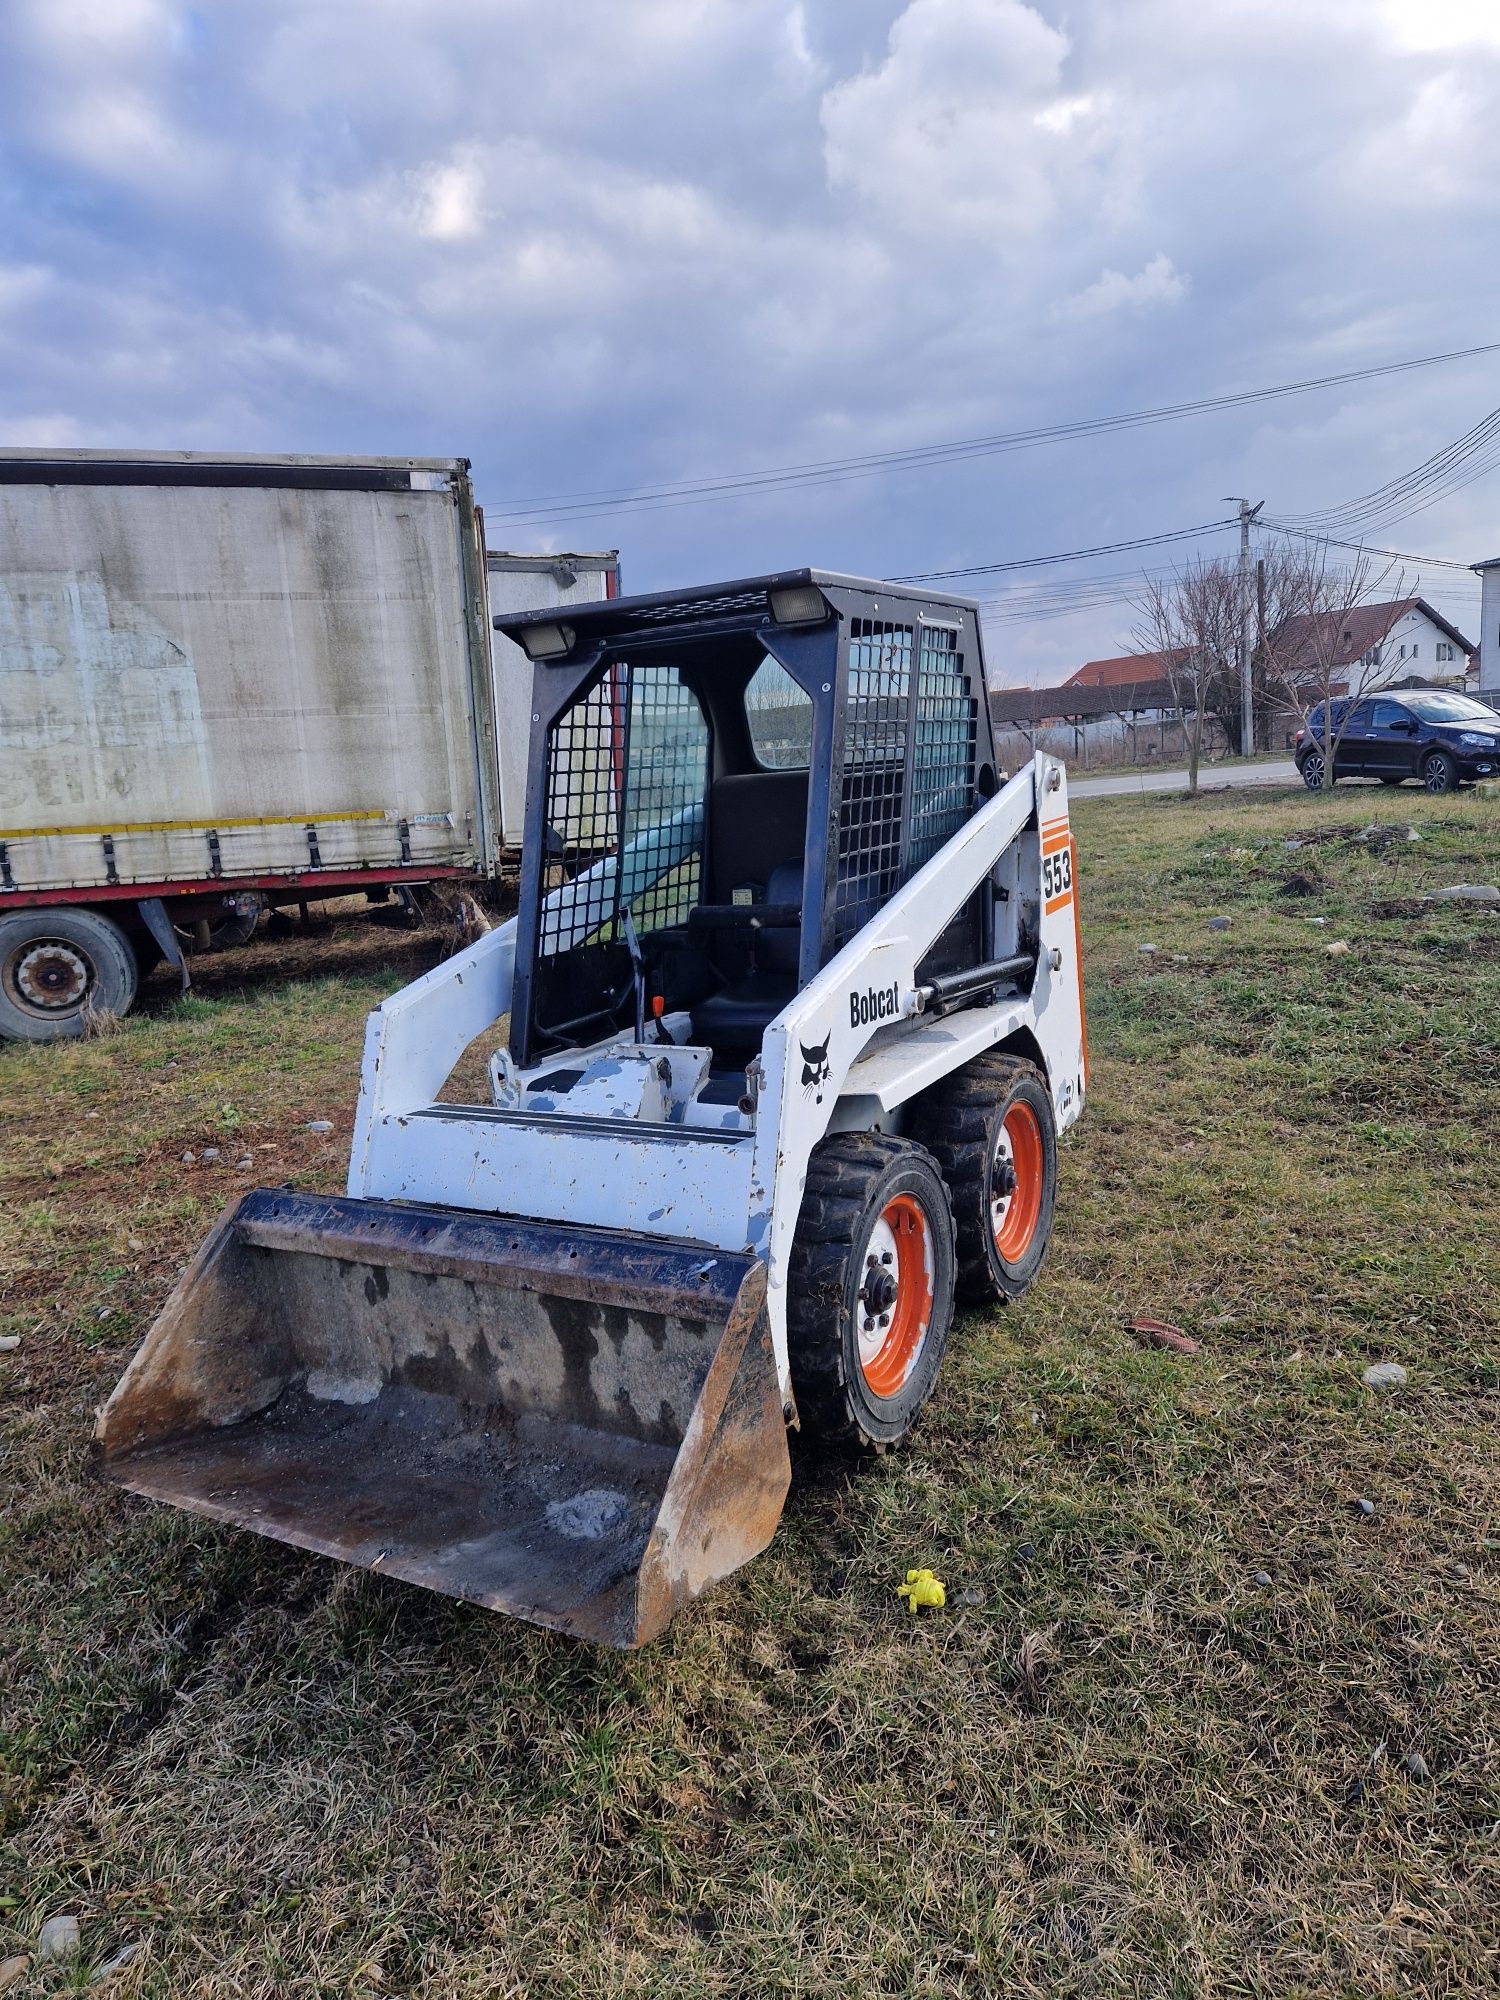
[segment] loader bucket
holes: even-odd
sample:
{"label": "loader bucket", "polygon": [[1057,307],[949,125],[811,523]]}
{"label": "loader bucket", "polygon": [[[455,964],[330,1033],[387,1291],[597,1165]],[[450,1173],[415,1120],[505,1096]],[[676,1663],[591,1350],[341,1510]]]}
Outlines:
{"label": "loader bucket", "polygon": [[412,1206],[256,1190],[214,1227],[99,1417],[94,1444],[106,1476],[131,1491],[578,1636],[630,1648],[659,1634],[679,1606],[765,1548],[779,1520],[791,1473],[765,1305],[765,1267],[752,1257],[616,1234]]}

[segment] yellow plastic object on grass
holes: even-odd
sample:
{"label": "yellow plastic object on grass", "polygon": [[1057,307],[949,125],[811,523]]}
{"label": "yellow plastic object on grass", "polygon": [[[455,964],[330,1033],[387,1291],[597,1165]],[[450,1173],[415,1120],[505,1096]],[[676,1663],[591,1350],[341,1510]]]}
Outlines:
{"label": "yellow plastic object on grass", "polygon": [[944,1586],[931,1569],[912,1569],[907,1572],[906,1583],[898,1587],[898,1594],[907,1599],[910,1612],[915,1616],[921,1608],[942,1608],[947,1600]]}

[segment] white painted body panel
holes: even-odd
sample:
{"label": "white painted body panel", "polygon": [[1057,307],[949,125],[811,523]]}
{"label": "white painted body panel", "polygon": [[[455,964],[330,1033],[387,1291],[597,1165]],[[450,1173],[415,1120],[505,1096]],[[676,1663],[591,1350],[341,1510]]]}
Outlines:
{"label": "white painted body panel", "polygon": [[[1020,1030],[1032,1036],[1045,1068],[1060,1130],[1080,1116],[1086,1089],[1081,973],[1065,772],[1056,760],[1041,755],[1014,776],[794,999],[765,1033],[753,1120],[726,1109],[715,1132],[697,1122],[637,1125],[614,1114],[587,1121],[526,1097],[529,1082],[564,1060],[558,1053],[518,1081],[516,1114],[437,1105],[437,1095],[460,1055],[509,1011],[514,971],[515,920],[385,1002],[369,1019],[348,1187],[351,1196],[395,1198],[672,1237],[765,1257],[772,1332],[784,1396],[791,1396],[785,1324],[788,1263],[812,1149],[833,1127],[865,1127],[896,1112],[909,1097]],[[1040,954],[1032,991],[925,1020],[916,971],[954,911],[990,871],[1039,914]],[[849,996],[894,988],[895,1016],[856,1025]],[[578,1064],[611,1054],[609,1044],[569,1059]],[[1055,856],[1070,856],[1065,887]],[[680,1065],[690,1090],[697,1066]]]}

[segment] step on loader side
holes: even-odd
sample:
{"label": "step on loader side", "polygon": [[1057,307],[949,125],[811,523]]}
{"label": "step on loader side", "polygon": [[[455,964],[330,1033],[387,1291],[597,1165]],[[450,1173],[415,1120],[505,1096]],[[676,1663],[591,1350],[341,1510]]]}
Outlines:
{"label": "step on loader side", "polygon": [[95,1445],[105,1475],[126,1489],[575,1635],[629,1648],[654,1637],[685,1602],[770,1543],[790,1484],[786,1431],[765,1306],[765,1267],[755,1258],[618,1234],[428,1208],[258,1190],[223,1217],[194,1259],[98,1420]]}

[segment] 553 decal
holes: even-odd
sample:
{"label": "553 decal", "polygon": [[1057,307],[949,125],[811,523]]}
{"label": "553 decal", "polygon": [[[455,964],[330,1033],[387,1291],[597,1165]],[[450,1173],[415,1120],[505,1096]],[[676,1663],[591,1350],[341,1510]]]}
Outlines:
{"label": "553 decal", "polygon": [[1053,898],[1067,893],[1073,888],[1073,870],[1071,846],[1064,846],[1044,856],[1042,862],[1042,876],[1044,895],[1049,902]]}

